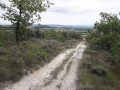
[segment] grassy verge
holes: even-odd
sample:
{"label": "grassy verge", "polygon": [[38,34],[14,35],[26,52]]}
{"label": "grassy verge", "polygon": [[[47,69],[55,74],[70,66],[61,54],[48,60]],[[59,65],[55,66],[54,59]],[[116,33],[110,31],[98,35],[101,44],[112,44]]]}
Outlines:
{"label": "grassy verge", "polygon": [[86,49],[84,53],[83,57],[79,64],[78,73],[77,90],[119,90],[120,88],[120,80],[118,75],[116,74],[120,73],[120,71],[116,68],[114,67],[118,67],[110,64],[112,63],[109,63],[110,58],[110,54],[104,51],[94,51],[90,49]]}
{"label": "grassy verge", "polygon": [[31,30],[27,29],[20,35],[19,40],[20,38],[20,44],[18,45],[16,45],[15,40],[15,35],[14,31],[4,31],[0,30],[0,88],[1,90],[1,86],[5,85],[6,82],[15,82],[21,79],[22,77],[31,73],[35,70],[37,70],[44,65],[49,62],[56,56],[63,51],[67,49],[72,48],[83,39],[80,33],[78,34],[79,33],[61,32],[56,32],[53,30],[49,31],[41,32],[38,30]]}
{"label": "grassy verge", "polygon": [[28,73],[38,69],[47,63],[51,60],[57,55],[61,52],[69,48],[71,48],[75,46],[78,42],[77,40],[68,40],[64,42],[62,42],[55,40],[49,40],[43,39],[45,40],[36,39],[32,39],[30,40],[21,42],[19,46],[14,45],[10,47],[0,47],[0,82],[11,81],[17,81],[23,77],[23,76],[28,74]]}

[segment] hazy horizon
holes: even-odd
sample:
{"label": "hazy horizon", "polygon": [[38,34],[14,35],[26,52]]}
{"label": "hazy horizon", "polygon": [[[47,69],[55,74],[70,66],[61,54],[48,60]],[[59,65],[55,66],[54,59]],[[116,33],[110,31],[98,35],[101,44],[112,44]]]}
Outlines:
{"label": "hazy horizon", "polygon": [[[39,24],[42,25],[56,25],[60,26],[58,25],[65,26],[95,26],[93,25],[76,25],[78,24],[74,25],[76,24],[70,25],[58,24]],[[0,24],[1,25],[13,25],[11,24]],[[34,25],[40,25],[38,24],[31,24]]]}

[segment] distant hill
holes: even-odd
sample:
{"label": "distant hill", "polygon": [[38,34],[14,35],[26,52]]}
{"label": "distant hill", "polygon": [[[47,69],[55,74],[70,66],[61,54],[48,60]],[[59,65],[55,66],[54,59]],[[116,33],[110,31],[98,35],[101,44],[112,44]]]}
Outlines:
{"label": "distant hill", "polygon": [[1,30],[12,30],[14,27],[10,25],[0,25]]}
{"label": "distant hill", "polygon": [[32,25],[34,29],[45,28],[53,28],[47,25]]}
{"label": "distant hill", "polygon": [[67,27],[80,28],[93,28],[95,26],[91,25],[60,25],[54,24],[50,24],[47,26],[54,27]]}
{"label": "distant hill", "polygon": [[[42,28],[48,30],[54,29],[57,30],[72,31],[77,31],[75,32],[82,31],[87,31],[89,29],[93,29],[93,25],[64,25],[50,24],[46,25],[40,24],[41,25],[36,24],[32,24],[34,25],[28,26],[30,29],[38,29]],[[1,30],[13,30],[13,28],[16,28],[10,25],[1,25]]]}
{"label": "distant hill", "polygon": [[39,24],[41,25],[35,24],[34,24],[31,26],[37,27],[46,28],[50,28],[50,26],[49,25],[45,25]]}

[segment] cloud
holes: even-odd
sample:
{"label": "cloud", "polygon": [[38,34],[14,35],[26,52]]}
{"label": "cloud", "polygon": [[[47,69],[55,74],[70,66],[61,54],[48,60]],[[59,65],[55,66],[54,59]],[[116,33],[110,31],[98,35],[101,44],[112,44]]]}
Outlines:
{"label": "cloud", "polygon": [[[68,25],[72,24],[76,25],[75,24],[83,25],[94,24],[94,22],[99,20],[100,18],[99,13],[102,12],[115,13],[119,13],[120,9],[120,4],[119,6],[120,0],[50,0],[50,1],[55,3],[56,4],[50,7],[52,8],[47,9],[47,11],[41,14],[42,20],[41,24],[64,24]],[[5,3],[6,1],[6,4],[8,0],[4,0]],[[2,0],[0,0],[2,2],[4,1]]]}
{"label": "cloud", "polygon": [[64,8],[60,7],[56,7],[56,8],[49,9],[46,11],[51,12],[60,12],[61,13],[66,12],[70,12],[71,10]]}

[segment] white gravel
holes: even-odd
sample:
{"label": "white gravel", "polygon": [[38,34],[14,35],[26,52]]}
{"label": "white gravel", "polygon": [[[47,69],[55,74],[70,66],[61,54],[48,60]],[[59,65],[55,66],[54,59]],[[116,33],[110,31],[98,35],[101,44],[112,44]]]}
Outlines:
{"label": "white gravel", "polygon": [[[34,72],[23,78],[18,82],[12,85],[5,88],[4,90],[75,90],[76,88],[75,82],[77,78],[77,73],[78,61],[81,59],[83,51],[84,51],[85,46],[84,42],[79,43],[75,49],[71,49],[67,50],[64,52],[60,54],[56,57],[48,64],[43,67],[39,70]],[[51,78],[51,74],[53,70],[54,71],[59,65],[61,65],[63,60],[65,60],[66,56],[70,54],[72,52],[73,52],[74,50],[74,52],[73,56],[71,56],[69,61],[65,64],[64,68],[65,69],[61,71],[58,76],[56,80],[55,78],[49,85],[45,86],[44,87],[45,82]],[[67,67],[72,60],[72,64],[68,73],[67,72]]]}

